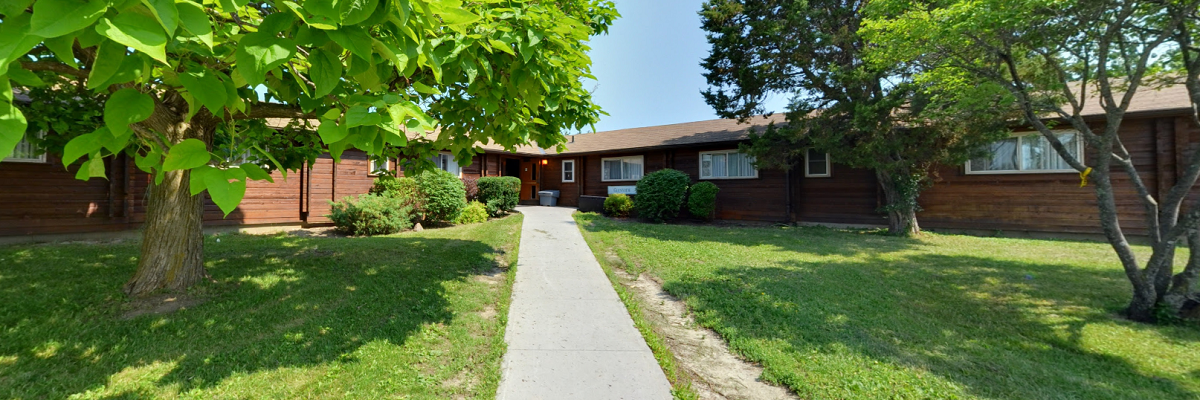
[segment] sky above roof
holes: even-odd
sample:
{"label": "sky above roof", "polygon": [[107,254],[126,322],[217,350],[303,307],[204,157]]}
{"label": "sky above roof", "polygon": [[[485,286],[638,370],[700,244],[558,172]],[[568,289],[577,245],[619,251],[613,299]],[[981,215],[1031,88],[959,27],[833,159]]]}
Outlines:
{"label": "sky above roof", "polygon": [[[611,116],[603,116],[596,126],[596,131],[602,131],[717,119],[715,111],[704,102],[701,92],[707,87],[700,62],[710,51],[698,14],[704,0],[614,0],[622,17],[611,27],[608,35],[595,37],[591,40],[594,82],[585,82],[585,89],[594,90],[594,100]],[[768,111],[782,111],[787,102],[785,96],[774,96],[768,103]]]}

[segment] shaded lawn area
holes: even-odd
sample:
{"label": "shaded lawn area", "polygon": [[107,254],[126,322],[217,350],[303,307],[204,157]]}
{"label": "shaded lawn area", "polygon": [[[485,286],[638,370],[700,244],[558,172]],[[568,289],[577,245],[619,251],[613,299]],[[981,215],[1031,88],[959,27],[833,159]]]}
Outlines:
{"label": "shaded lawn area", "polygon": [[700,324],[718,331],[737,353],[765,366],[764,379],[788,386],[804,399],[1200,399],[1200,329],[1196,325],[1152,326],[1123,321],[1115,316],[1128,299],[1130,288],[1110,246],[1104,243],[988,238],[931,234],[919,239],[894,238],[873,233],[814,228],[736,228],[660,225],[613,221],[594,214],[575,214],[586,238],[601,261],[614,252],[633,272],[648,272],[662,279],[666,291],[685,300]]}
{"label": "shaded lawn area", "polygon": [[521,215],[485,223],[370,238],[306,238],[291,236],[224,235],[205,238],[206,265],[215,282],[202,284],[192,294],[206,302],[174,313],[122,318],[130,310],[119,289],[135,270],[138,243],[0,246],[0,398],[37,399],[41,398],[120,399],[163,398],[367,398],[493,398],[500,378],[504,325],[512,275],[496,272],[497,265],[515,262]]}

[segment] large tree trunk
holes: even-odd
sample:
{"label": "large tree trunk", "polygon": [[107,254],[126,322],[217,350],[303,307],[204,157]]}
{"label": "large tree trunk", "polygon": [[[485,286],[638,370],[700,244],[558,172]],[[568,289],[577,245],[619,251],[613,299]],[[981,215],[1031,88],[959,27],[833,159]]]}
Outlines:
{"label": "large tree trunk", "polygon": [[[149,190],[148,205],[137,272],[124,286],[124,292],[131,297],[143,296],[161,290],[182,291],[200,282],[208,276],[204,267],[202,221],[204,196],[190,194],[190,171],[171,171],[164,173],[161,182],[152,183]],[[166,107],[159,103],[151,118],[142,124],[145,128],[162,133],[172,146],[186,139],[198,139],[211,146],[214,131],[218,122],[205,112],[198,114],[188,122],[176,111],[187,107]]]}
{"label": "large tree trunk", "polygon": [[885,204],[883,208],[888,216],[888,230],[889,234],[900,236],[912,236],[920,234],[921,232],[916,216],[917,208],[917,197],[919,193],[918,182],[911,182],[903,181],[908,176],[897,176],[902,174],[894,174],[877,170],[877,177],[885,197]]}

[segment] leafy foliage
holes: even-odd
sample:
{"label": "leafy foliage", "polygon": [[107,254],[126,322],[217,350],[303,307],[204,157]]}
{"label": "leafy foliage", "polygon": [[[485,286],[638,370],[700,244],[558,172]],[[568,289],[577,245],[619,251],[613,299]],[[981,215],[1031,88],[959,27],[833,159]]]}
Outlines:
{"label": "leafy foliage", "polygon": [[688,209],[692,216],[704,219],[710,219],[715,211],[716,203],[716,198],[719,188],[711,182],[700,182],[691,186],[687,200]]}
{"label": "leafy foliage", "polygon": [[413,216],[418,217],[424,214],[424,202],[420,191],[415,180],[410,177],[396,177],[385,175],[377,178],[368,193],[399,199],[401,202],[402,206],[410,208]]}
{"label": "leafy foliage", "polygon": [[488,219],[489,214],[485,205],[477,201],[473,201],[468,203],[468,204],[454,221],[455,224],[468,224],[486,222]]}
{"label": "leafy foliage", "polygon": [[[889,176],[916,176],[926,181],[933,167],[943,164],[961,164],[978,153],[980,147],[1008,134],[997,106],[1010,99],[1000,87],[977,80],[952,88],[927,86],[913,80],[914,69],[911,65],[867,63],[872,46],[857,33],[864,18],[862,3],[822,0],[801,2],[784,1],[709,0],[701,13],[712,51],[702,64],[710,88],[703,93],[707,103],[723,117],[746,120],[764,112],[763,99],[774,94],[790,95],[786,125],[773,126],[752,136],[752,143],[742,149],[755,157],[760,167],[792,168],[809,147],[828,153],[840,163],[854,167],[871,169],[884,176],[880,181],[889,196],[891,212],[913,218],[892,218],[915,228],[915,211],[907,206],[914,204],[918,191],[906,191],[904,196],[894,196],[899,190],[884,183],[896,181]],[[906,233],[905,226],[892,226],[894,233]]]}
{"label": "leafy foliage", "polygon": [[[136,157],[138,166],[160,179],[165,171],[203,171],[204,179],[192,179],[191,193],[208,192],[227,214],[242,198],[247,177],[235,173],[210,180],[206,167],[230,170],[250,163],[271,170],[295,170],[325,151],[337,158],[347,149],[359,149],[376,156],[406,156],[417,170],[430,166],[427,155],[448,149],[460,160],[472,156],[476,143],[491,141],[510,148],[535,141],[545,147],[562,144],[561,130],[580,129],[595,122],[600,111],[579,81],[591,77],[586,42],[591,35],[604,33],[617,15],[612,3],[604,0],[502,3],[447,0],[268,1],[177,1],[31,0],[0,3],[0,136],[0,154],[9,154],[27,129],[50,130],[41,147],[63,152],[73,140],[71,162],[84,161],[80,179],[106,176],[101,158],[121,153]],[[28,90],[33,102],[19,106],[12,97],[11,83]],[[57,97],[51,104],[81,103],[57,109],[70,112],[43,113],[42,99]],[[221,146],[229,146],[238,163],[222,155]],[[268,126],[266,118],[280,118]]]}
{"label": "leafy foliage", "polygon": [[439,170],[430,170],[421,173],[415,177],[415,182],[424,204],[423,219],[430,221],[454,221],[466,204],[465,190],[459,178],[445,171]]}
{"label": "leafy foliage", "polygon": [[607,197],[604,202],[603,207],[606,214],[613,217],[628,217],[634,206],[632,199],[628,196],[624,194],[618,193]]}
{"label": "leafy foliage", "polygon": [[684,201],[691,178],[685,173],[672,169],[662,169],[646,175],[636,183],[637,197],[634,204],[640,218],[659,223],[672,219],[676,217]]}
{"label": "leafy foliage", "polygon": [[373,194],[366,194],[348,197],[336,202],[331,202],[330,214],[326,215],[335,225],[337,231],[352,235],[378,235],[395,233],[412,227],[411,209],[404,206],[400,200],[396,198]]}
{"label": "leafy foliage", "polygon": [[496,216],[502,213],[510,212],[518,205],[520,196],[521,182],[519,178],[513,177],[481,177],[476,182],[479,192],[478,198],[480,202],[484,203],[488,208],[490,215]]}

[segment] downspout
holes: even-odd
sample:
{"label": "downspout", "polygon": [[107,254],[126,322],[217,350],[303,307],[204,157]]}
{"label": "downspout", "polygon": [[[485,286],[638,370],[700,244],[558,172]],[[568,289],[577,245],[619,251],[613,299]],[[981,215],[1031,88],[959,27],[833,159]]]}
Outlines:
{"label": "downspout", "polygon": [[331,190],[331,196],[330,201],[337,201],[336,190],[336,185],[338,174],[338,162],[334,161],[332,165]]}
{"label": "downspout", "polygon": [[792,168],[789,167],[785,172],[785,177],[786,181],[785,186],[785,218],[786,222],[791,223],[795,222],[793,214],[792,199],[793,194],[792,192],[793,188],[792,179]]}
{"label": "downspout", "polygon": [[298,205],[299,218],[302,223],[307,223],[308,212],[305,209],[305,205],[304,201],[305,197],[305,176],[305,172],[306,168],[299,168],[300,177],[299,182]]}

